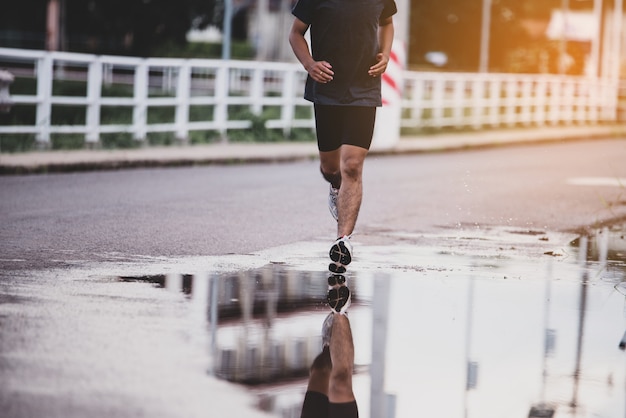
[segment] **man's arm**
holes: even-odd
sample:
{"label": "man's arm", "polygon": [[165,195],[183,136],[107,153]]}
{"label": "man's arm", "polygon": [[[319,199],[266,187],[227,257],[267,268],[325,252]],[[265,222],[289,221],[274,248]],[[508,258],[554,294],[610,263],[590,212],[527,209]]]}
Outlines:
{"label": "man's arm", "polygon": [[332,66],[327,61],[315,61],[310,53],[308,44],[304,36],[304,35],[310,26],[296,17],[289,33],[289,42],[297,58],[314,81],[321,83],[326,83],[332,80],[334,73],[332,70]]}
{"label": "man's arm", "polygon": [[378,33],[379,46],[380,50],[376,57],[377,63],[370,67],[368,72],[370,76],[375,77],[382,75],[386,70],[391,52],[394,36],[394,26],[392,17],[388,17],[380,22]]}

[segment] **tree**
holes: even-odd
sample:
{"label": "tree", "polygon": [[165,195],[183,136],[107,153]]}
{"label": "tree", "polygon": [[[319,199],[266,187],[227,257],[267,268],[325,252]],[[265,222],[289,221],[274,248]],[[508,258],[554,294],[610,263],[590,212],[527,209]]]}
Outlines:
{"label": "tree", "polygon": [[[150,55],[155,49],[167,43],[182,46],[186,43],[185,35],[191,27],[203,28],[215,21],[218,0],[65,0],[65,36],[69,50],[102,54],[126,54],[142,56]],[[46,20],[45,15],[47,0],[22,0],[13,4],[6,13],[0,14],[0,27],[19,34],[30,42],[16,41],[9,45],[0,35],[0,45],[35,48],[42,49],[45,44]]]}
{"label": "tree", "polygon": [[15,2],[11,2],[11,5],[5,4],[5,6],[0,14],[0,46],[6,47],[44,49],[46,38],[46,22],[47,0],[22,0]]}
{"label": "tree", "polygon": [[422,0],[411,2],[411,18],[409,48],[409,63],[413,65],[426,65],[425,54],[432,51],[444,52],[448,57],[448,68],[458,70],[475,70],[478,64],[480,43],[481,0]]}

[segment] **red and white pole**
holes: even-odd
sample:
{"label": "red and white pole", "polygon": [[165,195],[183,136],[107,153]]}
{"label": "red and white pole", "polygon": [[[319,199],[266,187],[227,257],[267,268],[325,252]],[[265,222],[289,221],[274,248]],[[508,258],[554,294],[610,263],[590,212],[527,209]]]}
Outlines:
{"label": "red and white pole", "polygon": [[377,110],[376,121],[371,149],[388,149],[392,148],[396,145],[400,138],[402,98],[403,88],[403,74],[406,63],[406,59],[405,42],[395,39],[393,45],[389,62],[386,70],[382,77],[382,102],[383,106]]}

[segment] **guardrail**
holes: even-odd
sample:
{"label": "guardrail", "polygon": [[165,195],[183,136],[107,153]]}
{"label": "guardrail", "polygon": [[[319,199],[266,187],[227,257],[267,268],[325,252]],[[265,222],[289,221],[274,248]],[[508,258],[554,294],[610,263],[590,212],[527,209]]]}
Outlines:
{"label": "guardrail", "polygon": [[[192,131],[215,131],[226,139],[230,130],[249,129],[253,123],[252,118],[234,119],[230,108],[237,107],[248,109],[250,115],[259,115],[267,107],[279,108],[278,117],[265,120],[265,128],[282,130],[287,135],[294,128],[315,129],[311,104],[302,98],[306,73],[299,64],[232,60],[143,58],[93,55],[0,48],[0,66],[19,78],[37,79],[35,90],[30,94],[12,94],[11,99],[12,106],[30,106],[35,108],[35,119],[31,125],[0,125],[0,135],[33,134],[44,147],[54,134],[82,134],[87,144],[98,142],[102,134],[128,133],[141,142],[151,132],[168,132],[184,142]],[[453,73],[404,71],[403,76],[403,90],[401,126],[407,129],[462,127],[476,128],[526,125],[584,124],[615,121],[617,117],[618,82],[601,79],[544,75]],[[53,112],[62,105],[84,109],[84,123],[62,125],[53,123]],[[132,115],[126,123],[106,123],[101,116],[103,109],[126,107]],[[62,96],[55,93],[55,85],[63,80],[83,83],[83,93],[75,96]],[[161,107],[173,108],[173,115],[170,121],[151,122],[148,116],[151,110]],[[127,86],[128,94],[112,93],[114,86]]]}

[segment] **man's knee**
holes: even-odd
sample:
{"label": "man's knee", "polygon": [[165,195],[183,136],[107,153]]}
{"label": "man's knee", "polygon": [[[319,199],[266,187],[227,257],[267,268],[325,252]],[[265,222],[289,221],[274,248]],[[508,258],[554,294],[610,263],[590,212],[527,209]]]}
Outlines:
{"label": "man's knee", "polygon": [[341,171],[341,175],[348,178],[357,179],[361,177],[362,173],[364,160],[358,156],[350,156],[345,158],[342,162]]}
{"label": "man's knee", "polygon": [[340,369],[334,366],[332,373],[330,377],[330,392],[334,395],[333,397],[343,398],[352,396],[352,370],[348,368],[342,368]]}
{"label": "man's knee", "polygon": [[310,368],[310,373],[316,372],[330,374],[332,370],[332,364],[331,360],[329,347],[325,346],[322,351],[314,360]]}

